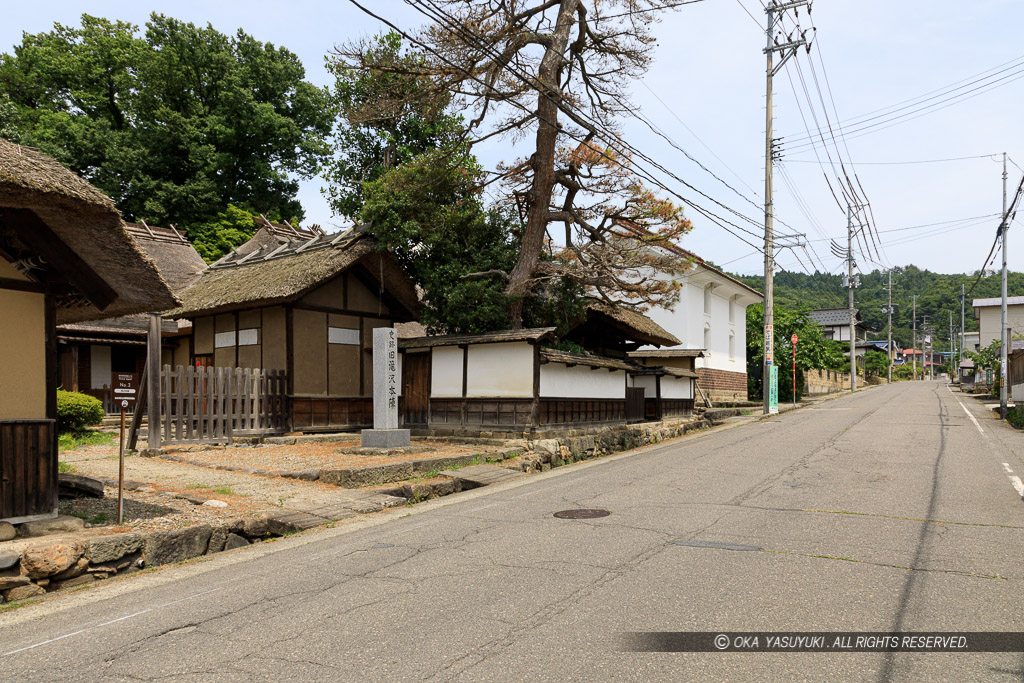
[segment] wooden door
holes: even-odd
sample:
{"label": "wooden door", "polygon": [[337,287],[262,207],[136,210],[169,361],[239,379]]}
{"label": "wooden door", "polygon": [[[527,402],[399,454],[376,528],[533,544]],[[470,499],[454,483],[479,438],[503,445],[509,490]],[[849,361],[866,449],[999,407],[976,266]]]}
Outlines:
{"label": "wooden door", "polygon": [[429,399],[430,353],[425,351],[420,353],[406,353],[403,359],[402,374],[402,397],[404,405],[403,417],[405,426],[426,426],[428,422],[429,406]]}
{"label": "wooden door", "polygon": [[57,459],[53,420],[0,420],[0,520],[7,520],[15,523],[54,516],[57,510]]}
{"label": "wooden door", "polygon": [[644,420],[645,406],[645,391],[643,387],[626,387],[626,422],[639,422]]}

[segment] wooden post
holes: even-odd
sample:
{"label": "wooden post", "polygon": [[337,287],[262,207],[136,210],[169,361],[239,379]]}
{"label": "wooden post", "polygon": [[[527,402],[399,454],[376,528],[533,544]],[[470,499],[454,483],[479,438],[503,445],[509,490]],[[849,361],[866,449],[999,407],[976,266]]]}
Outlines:
{"label": "wooden post", "polygon": [[160,370],[161,352],[161,316],[157,314],[150,314],[147,341],[147,351],[146,368],[148,376],[151,380],[147,386],[148,410],[148,448],[152,450],[161,448],[161,419],[160,382],[161,374]]}
{"label": "wooden post", "polygon": [[129,430],[127,450],[136,450],[138,433],[142,418],[146,408],[148,393],[148,367],[144,365],[138,389],[137,399],[133,408],[133,414],[131,424]]}

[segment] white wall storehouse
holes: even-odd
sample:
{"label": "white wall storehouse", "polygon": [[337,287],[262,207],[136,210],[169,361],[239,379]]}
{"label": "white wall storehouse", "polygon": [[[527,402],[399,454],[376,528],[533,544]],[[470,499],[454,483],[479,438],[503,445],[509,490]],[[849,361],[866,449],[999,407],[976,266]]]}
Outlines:
{"label": "white wall storehouse", "polygon": [[713,400],[743,400],[747,399],[746,308],[763,300],[762,294],[704,261],[692,253],[677,247],[674,253],[693,261],[692,267],[682,278],[683,285],[680,300],[673,310],[651,309],[646,313],[650,318],[680,339],[679,349],[703,349],[703,357],[696,359],[695,369],[700,378],[698,382],[704,393]]}
{"label": "white wall storehouse", "polygon": [[[975,315],[979,322],[979,328],[980,336],[978,342],[980,348],[985,348],[995,340],[1001,338],[1000,330],[1001,320],[1001,298],[995,298],[973,299],[973,306]],[[1011,337],[1024,335],[1024,296],[1012,296],[1007,298],[1007,323],[1011,330]]]}

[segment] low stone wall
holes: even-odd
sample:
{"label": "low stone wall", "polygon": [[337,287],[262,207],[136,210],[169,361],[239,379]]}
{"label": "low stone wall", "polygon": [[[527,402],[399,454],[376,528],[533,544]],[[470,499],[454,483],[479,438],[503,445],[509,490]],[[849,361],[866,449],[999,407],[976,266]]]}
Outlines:
{"label": "low stone wall", "polygon": [[746,401],[748,396],[747,373],[735,372],[711,368],[697,368],[696,371],[699,376],[698,383],[704,395],[711,401]]}
{"label": "low stone wall", "polygon": [[832,393],[848,389],[850,385],[850,377],[849,373],[841,373],[836,371],[826,370],[816,370],[812,369],[805,372],[805,376],[804,393],[811,396]]}
{"label": "low stone wall", "polygon": [[204,525],[164,531],[127,533],[78,539],[66,537],[60,540],[37,542],[19,549],[0,546],[0,603],[21,601],[65,588],[74,587],[117,576],[124,576],[148,567],[160,566],[250,545],[256,542],[301,530],[307,525],[290,520],[296,513],[283,512],[279,515],[272,513],[248,519],[235,519],[215,526]]}

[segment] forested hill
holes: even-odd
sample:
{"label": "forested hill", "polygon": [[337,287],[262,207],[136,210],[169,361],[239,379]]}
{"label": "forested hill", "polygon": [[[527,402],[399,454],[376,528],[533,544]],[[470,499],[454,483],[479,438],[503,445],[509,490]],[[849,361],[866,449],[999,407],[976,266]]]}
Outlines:
{"label": "forested hill", "polygon": [[[926,316],[928,323],[934,323],[937,338],[936,349],[944,349],[949,335],[949,313],[953,313],[953,326],[959,326],[961,284],[970,290],[978,274],[942,274],[907,266],[894,269],[892,276],[892,299],[895,310],[893,321],[893,335],[903,347],[910,347],[912,334],[912,295],[917,295],[917,313],[919,325]],[[816,274],[812,276],[801,273],[781,272],[775,275],[775,300],[777,305],[795,309],[802,308],[810,309],[846,307],[848,299],[847,290],[843,289],[842,275]],[[855,291],[856,305],[868,326],[878,331],[870,338],[885,339],[887,318],[882,309],[888,302],[888,273],[878,270],[860,275],[861,287]],[[971,299],[1001,296],[1001,277],[996,273],[980,280],[968,296],[965,313],[965,327],[969,332],[979,329],[971,305]],[[1011,296],[1024,294],[1024,273],[1011,272],[1009,277],[1008,292]],[[735,275],[745,283],[763,292],[763,276]]]}

